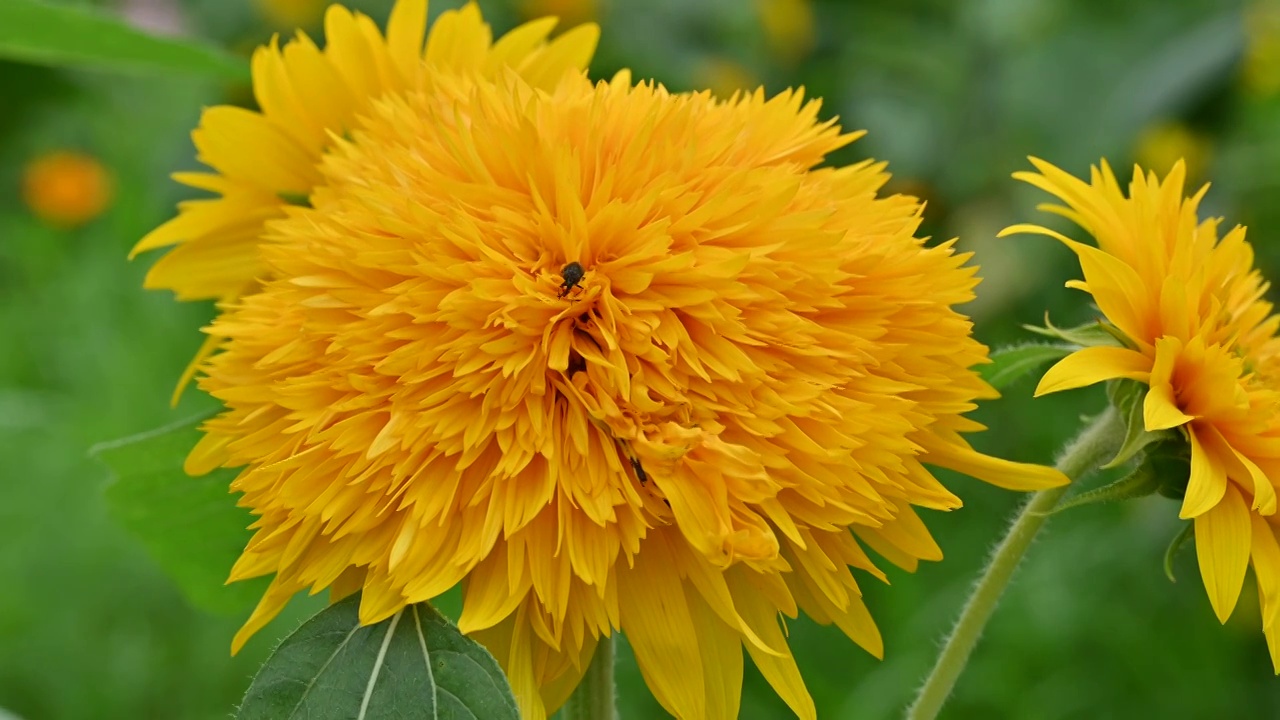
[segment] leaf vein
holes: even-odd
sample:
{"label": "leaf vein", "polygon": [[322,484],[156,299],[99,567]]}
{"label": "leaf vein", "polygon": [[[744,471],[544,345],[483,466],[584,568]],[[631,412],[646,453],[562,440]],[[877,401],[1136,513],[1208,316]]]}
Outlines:
{"label": "leaf vein", "polygon": [[422,628],[422,621],[416,604],[411,607],[414,615],[415,627],[426,670],[428,683],[431,689],[432,704],[431,702],[433,717],[438,717],[438,688],[434,678],[434,672],[431,666],[431,659]]}
{"label": "leaf vein", "polygon": [[357,623],[327,659],[313,677],[308,681],[302,694],[288,716],[291,719],[297,716],[297,712],[302,708],[304,702],[318,681],[333,661],[342,651],[361,626]]}
{"label": "leaf vein", "polygon": [[392,618],[376,659],[361,704],[357,720],[365,720],[375,686],[385,661],[386,654],[400,619],[403,613],[403,609],[395,614]]}

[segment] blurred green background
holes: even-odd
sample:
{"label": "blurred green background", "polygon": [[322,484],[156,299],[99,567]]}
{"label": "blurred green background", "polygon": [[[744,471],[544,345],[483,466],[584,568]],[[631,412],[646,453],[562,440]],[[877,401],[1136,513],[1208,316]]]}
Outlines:
{"label": "blurred green background", "polygon": [[[1248,225],[1264,271],[1280,269],[1280,6],[1204,0],[482,0],[482,9],[499,31],[542,12],[600,19],[604,34],[592,73],[601,78],[624,66],[680,90],[709,85],[721,93],[762,82],[771,93],[798,83],[826,99],[824,112],[871,133],[834,160],[888,159],[895,189],[927,199],[927,231],[938,239],[959,235],[982,267],[981,299],[969,306],[982,340],[997,346],[1027,338],[1020,326],[1051,312],[1059,325],[1089,318],[1082,296],[1061,286],[1079,272],[1068,254],[1045,239],[993,239],[1000,227],[1033,218],[1037,193],[1008,179],[1034,153],[1079,174],[1104,155],[1121,169],[1137,159],[1162,172],[1184,155],[1196,182],[1214,180],[1205,210]],[[211,309],[139,289],[150,257],[126,263],[128,248],[186,196],[167,173],[196,167],[188,135],[203,105],[251,102],[248,89],[180,78],[132,77],[0,63],[0,462],[0,707],[29,720],[88,718],[225,718],[273,643],[316,605],[303,602],[231,659],[228,641],[243,618],[212,616],[190,607],[141,546],[108,518],[102,492],[108,473],[85,453],[91,444],[170,422],[168,393],[201,338],[196,331]],[[944,718],[1259,718],[1280,716],[1280,684],[1272,675],[1251,586],[1225,628],[1215,622],[1189,550],[1177,558],[1178,583],[1170,584],[1160,567],[1164,549],[1179,527],[1172,501],[1152,500],[1073,510],[1056,519],[1008,593]],[[966,478],[947,477],[967,508],[925,517],[949,557],[912,575],[890,571],[891,588],[866,577],[864,589],[887,642],[886,660],[871,659],[835,630],[801,620],[789,624],[793,648],[823,718],[896,718],[910,700],[979,568],[1020,498]],[[109,5],[145,27],[202,37],[240,53],[297,23],[317,34],[321,3],[308,0],[134,0]],[[1026,380],[977,414],[995,429],[976,439],[980,448],[1015,459],[1044,461],[1103,400],[1097,391],[1032,401]],[[101,215],[43,220],[23,201],[24,173],[50,152],[70,150],[98,160],[110,180]],[[625,653],[620,681],[624,719],[664,716]],[[758,674],[748,668],[742,718],[790,716]],[[384,21],[390,0],[348,3]],[[80,167],[66,182],[100,186],[102,179]],[[457,3],[435,0],[433,14]]]}

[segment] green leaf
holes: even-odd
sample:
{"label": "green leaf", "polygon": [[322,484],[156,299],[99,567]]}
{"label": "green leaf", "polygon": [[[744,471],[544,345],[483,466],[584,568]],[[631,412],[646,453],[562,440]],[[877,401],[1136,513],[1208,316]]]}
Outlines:
{"label": "green leaf", "polygon": [[157,37],[133,28],[118,18],[87,8],[52,5],[34,0],[0,0],[0,58],[50,66],[71,66],[205,76],[237,81],[248,81],[248,62],[233,57],[218,49],[192,41]]}
{"label": "green leaf", "polygon": [[1193,522],[1187,521],[1183,526],[1179,533],[1173,538],[1166,550],[1163,563],[1165,573],[1170,582],[1176,582],[1173,565],[1175,557],[1181,548],[1186,542],[1194,537],[1194,530],[1195,526]]}
{"label": "green leaf", "polygon": [[358,617],[359,597],[354,595],[318,613],[282,642],[254,679],[236,716],[238,720],[276,720],[286,718],[331,719],[413,718],[434,719],[519,720],[519,712],[501,668],[485,648],[462,634],[427,603],[407,606],[381,623],[361,627]]}
{"label": "green leaf", "polygon": [[1160,481],[1150,465],[1144,463],[1122,478],[1105,486],[1075,495],[1044,515],[1053,515],[1077,507],[1149,496],[1157,492],[1160,486]]}
{"label": "green leaf", "polygon": [[1123,334],[1113,326],[1098,320],[1071,328],[1060,328],[1052,325],[1046,312],[1044,326],[1024,325],[1025,329],[1040,335],[1064,341],[1076,347],[1107,346],[1124,346],[1125,342]]}
{"label": "green leaf", "polygon": [[978,368],[984,380],[997,389],[1002,389],[1049,362],[1064,357],[1074,349],[1066,345],[1024,344],[998,350],[991,355],[992,363]]}
{"label": "green leaf", "polygon": [[[1178,117],[1220,87],[1223,80],[1239,62],[1248,41],[1246,28],[1237,9],[1224,7],[1216,16],[1205,16],[1182,32],[1166,34],[1162,41],[1144,47],[1142,59],[1122,65],[1108,83],[1109,91],[1099,96],[1095,110],[1096,126],[1083,136],[1087,138],[1106,132],[1119,132],[1131,136],[1150,123],[1163,118]],[[1092,147],[1100,146],[1095,137]]]}
{"label": "green leaf", "polygon": [[198,424],[210,414],[205,413],[141,435],[98,445],[89,452],[107,465],[116,478],[105,490],[109,513],[145,545],[158,564],[172,577],[193,604],[212,613],[236,614],[255,604],[265,588],[267,579],[225,585],[227,575],[252,534],[246,529],[253,519],[248,510],[236,506],[236,498],[228,490],[235,471],[217,471],[196,479],[183,472],[183,461],[200,436]]}
{"label": "green leaf", "polygon": [[1102,467],[1108,469],[1120,466],[1129,461],[1149,445],[1174,437],[1174,433],[1167,430],[1150,432],[1145,429],[1144,402],[1148,389],[1145,384],[1131,380],[1115,381],[1108,386],[1108,394],[1112,403],[1117,409],[1126,424],[1126,435],[1115,457]]}

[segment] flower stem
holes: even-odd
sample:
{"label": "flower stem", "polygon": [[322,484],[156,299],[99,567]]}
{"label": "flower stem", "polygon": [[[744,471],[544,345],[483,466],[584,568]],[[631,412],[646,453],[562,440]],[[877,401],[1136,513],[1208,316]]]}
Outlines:
{"label": "flower stem", "polygon": [[615,636],[611,635],[600,638],[590,664],[577,688],[562,708],[560,715],[563,720],[616,720],[614,678]]}
{"label": "flower stem", "polygon": [[[910,720],[934,720],[944,705],[1019,563],[1036,535],[1066,492],[1069,485],[1037,492],[1025,505],[996,549],[963,609],[959,619],[945,643],[933,669],[918,693],[906,716]],[[1110,459],[1117,450],[1125,432],[1120,419],[1113,409],[1109,408],[1080,433],[1059,457],[1055,467],[1075,482]]]}

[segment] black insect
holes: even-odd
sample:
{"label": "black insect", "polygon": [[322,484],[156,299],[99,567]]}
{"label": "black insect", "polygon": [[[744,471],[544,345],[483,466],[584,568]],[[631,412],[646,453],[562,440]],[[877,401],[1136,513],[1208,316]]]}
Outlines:
{"label": "black insect", "polygon": [[585,270],[581,264],[575,261],[569,263],[562,268],[561,275],[563,282],[561,286],[562,291],[559,297],[564,298],[574,288],[581,282],[585,274]]}
{"label": "black insect", "polygon": [[647,482],[648,478],[639,459],[635,458],[629,458],[635,472],[642,486]]}

